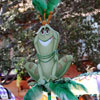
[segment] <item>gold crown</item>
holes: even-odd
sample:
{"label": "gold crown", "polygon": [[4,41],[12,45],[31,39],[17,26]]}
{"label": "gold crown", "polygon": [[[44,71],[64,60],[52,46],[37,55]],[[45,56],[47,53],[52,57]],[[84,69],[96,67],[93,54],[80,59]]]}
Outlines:
{"label": "gold crown", "polygon": [[44,10],[44,17],[43,15],[44,19],[43,21],[40,15],[38,15],[38,19],[39,18],[41,23],[43,24],[41,25],[49,24],[49,23],[51,19],[51,15],[52,17],[53,12],[49,12],[49,15],[47,21],[46,19],[46,15],[45,11],[47,10]]}

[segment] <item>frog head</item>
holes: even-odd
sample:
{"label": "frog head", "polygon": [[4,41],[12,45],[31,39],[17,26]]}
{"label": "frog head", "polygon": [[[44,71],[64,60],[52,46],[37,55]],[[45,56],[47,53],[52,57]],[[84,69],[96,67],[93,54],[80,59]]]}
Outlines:
{"label": "frog head", "polygon": [[36,39],[37,43],[35,43],[35,46],[38,47],[39,50],[37,51],[41,51],[39,53],[41,52],[41,54],[45,54],[43,55],[48,54],[49,54],[56,50],[56,49],[58,45],[59,40],[59,36],[58,32],[53,29],[47,24],[45,26],[41,26],[41,27],[37,33]]}
{"label": "frog head", "polygon": [[[47,46],[53,38],[53,36],[55,33],[53,29],[47,24],[46,25],[41,27],[37,33],[39,38],[39,40],[43,46]],[[44,43],[43,44],[43,42],[44,42]]]}

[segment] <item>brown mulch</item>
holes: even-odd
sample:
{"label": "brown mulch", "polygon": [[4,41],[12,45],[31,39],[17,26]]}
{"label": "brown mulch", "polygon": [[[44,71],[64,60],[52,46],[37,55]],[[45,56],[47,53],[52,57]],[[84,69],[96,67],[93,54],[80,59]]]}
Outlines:
{"label": "brown mulch", "polygon": [[[23,98],[26,93],[28,89],[19,90],[16,84],[16,80],[13,81],[13,82],[7,85],[4,85],[4,87],[5,87],[11,91],[13,93],[16,98],[16,100],[23,100]],[[25,84],[27,84],[23,82],[23,87],[24,85]],[[19,91],[19,92],[18,93],[18,91]]]}

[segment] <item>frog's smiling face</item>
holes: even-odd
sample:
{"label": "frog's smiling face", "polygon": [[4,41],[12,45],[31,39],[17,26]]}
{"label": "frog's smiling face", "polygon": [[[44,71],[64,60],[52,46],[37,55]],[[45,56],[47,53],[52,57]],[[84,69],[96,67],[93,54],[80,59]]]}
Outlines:
{"label": "frog's smiling face", "polygon": [[45,46],[49,45],[51,41],[52,41],[54,37],[53,38],[53,33],[54,33],[52,28],[50,26],[46,25],[44,26],[42,26],[39,31],[38,33],[39,41],[41,45]]}

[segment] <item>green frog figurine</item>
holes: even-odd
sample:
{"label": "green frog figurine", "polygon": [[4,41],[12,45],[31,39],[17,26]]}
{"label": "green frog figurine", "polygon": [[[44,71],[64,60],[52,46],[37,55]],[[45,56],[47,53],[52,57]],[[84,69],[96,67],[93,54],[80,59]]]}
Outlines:
{"label": "green frog figurine", "polygon": [[61,78],[65,73],[69,67],[73,59],[74,58],[70,55],[67,55],[63,57],[59,60],[58,59],[58,53],[57,48],[59,43],[60,37],[59,38],[59,33],[53,29],[47,24],[43,26],[41,26],[41,27],[37,33],[37,35],[34,40],[34,44],[37,52],[37,60],[38,60],[37,64],[36,64],[32,62],[27,62],[25,65],[25,67],[30,76],[36,81],[42,82],[40,81],[44,80],[48,82],[50,80],[55,80]]}

